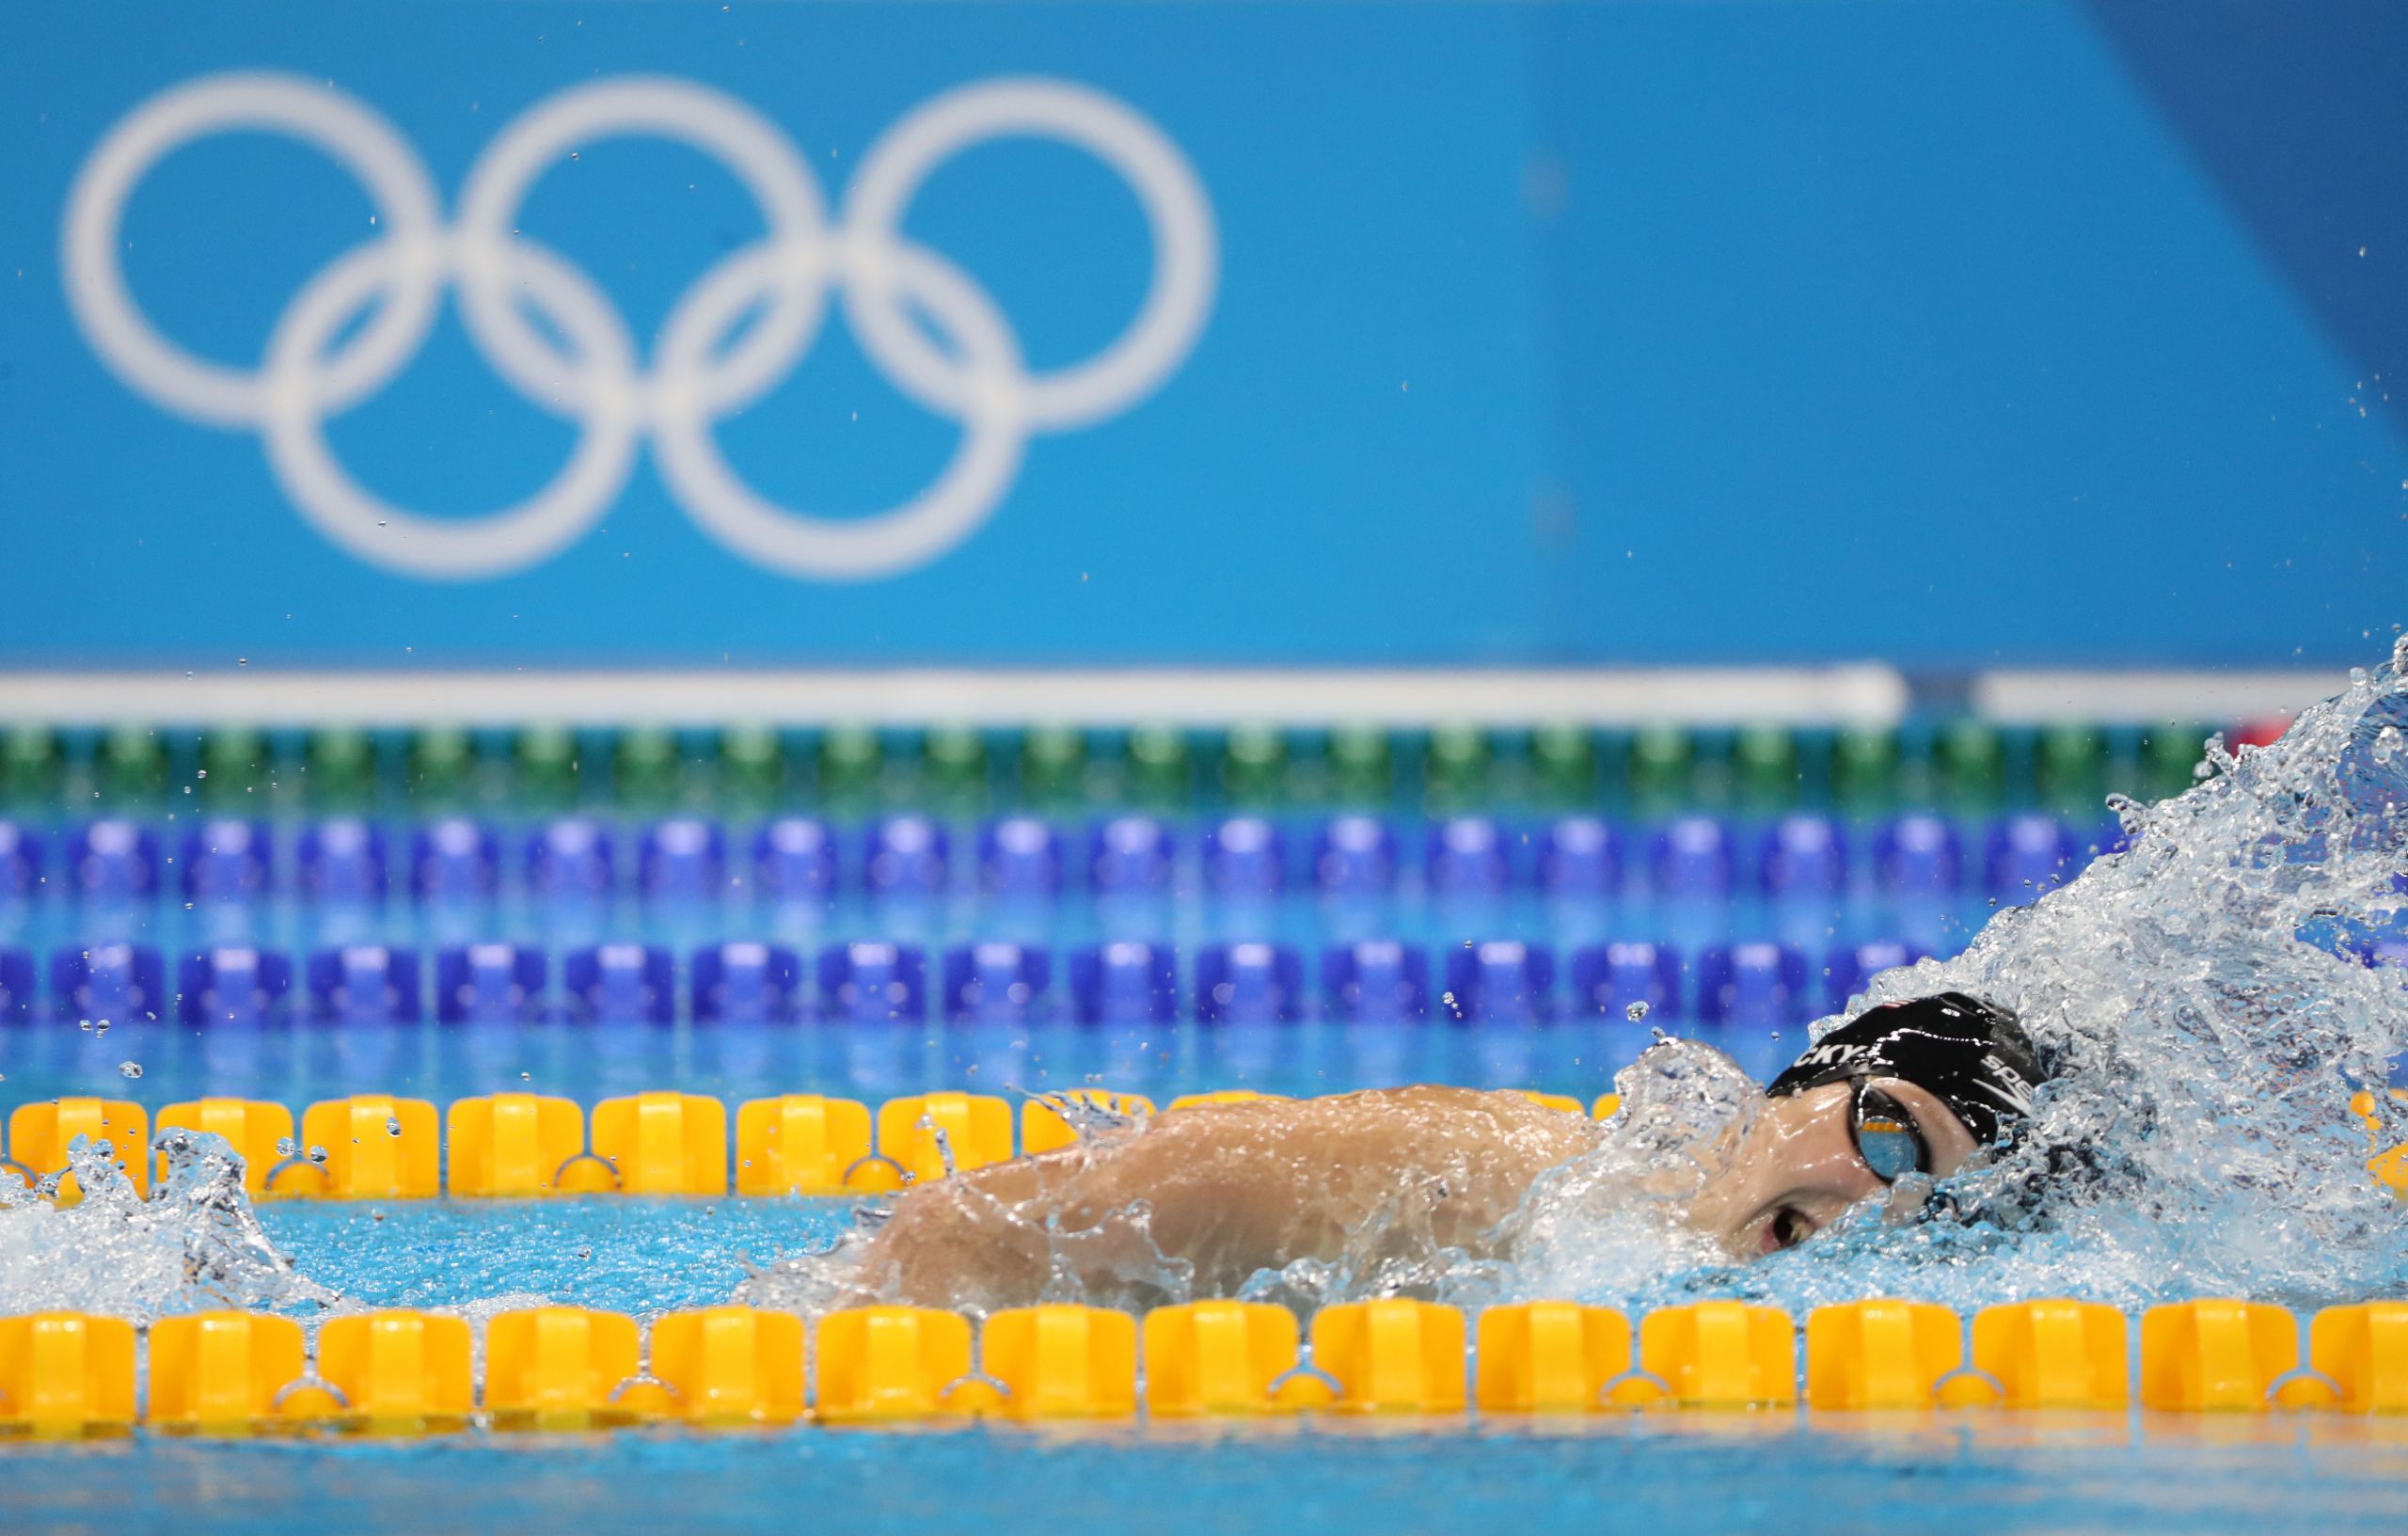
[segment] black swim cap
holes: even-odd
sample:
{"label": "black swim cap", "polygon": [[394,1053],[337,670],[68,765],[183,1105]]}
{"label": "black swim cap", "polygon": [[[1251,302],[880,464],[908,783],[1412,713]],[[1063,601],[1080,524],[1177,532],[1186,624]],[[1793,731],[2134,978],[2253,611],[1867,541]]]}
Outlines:
{"label": "black swim cap", "polygon": [[1965,1124],[1980,1145],[1995,1144],[2004,1122],[2029,1114],[2033,1088],[2046,1077],[2032,1040],[2012,1012],[1961,992],[1889,1003],[1868,1010],[1815,1042],[1766,1089],[1768,1097],[1786,1096],[1834,1082],[1890,1076],[1910,1082],[1941,1099]]}

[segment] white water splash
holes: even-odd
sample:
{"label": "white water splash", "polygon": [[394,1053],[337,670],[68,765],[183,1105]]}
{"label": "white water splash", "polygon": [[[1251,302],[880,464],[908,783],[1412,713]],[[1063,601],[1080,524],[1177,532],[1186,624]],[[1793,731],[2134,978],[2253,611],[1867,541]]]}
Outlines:
{"label": "white water splash", "polygon": [[[1512,1262],[1461,1268],[1460,1299],[1564,1294],[1642,1306],[1701,1293],[1751,1295],[1803,1308],[1867,1295],[1898,1295],[1970,1307],[2022,1297],[2070,1293],[2131,1307],[2164,1299],[2224,1293],[2312,1306],[2395,1293],[2408,1279],[2408,1218],[2367,1172],[2369,1151],[2408,1140],[2408,1109],[2380,1091],[2408,1042],[2408,994],[2401,972],[2361,963],[2374,941],[2401,932],[2408,883],[2408,756],[2396,744],[2408,714],[2408,641],[2388,665],[2303,714],[2277,743],[2231,754],[2210,743],[2208,778],[2186,794],[2150,808],[2115,800],[2131,845],[2031,907],[2000,912],[1960,957],[1885,973],[1815,1036],[1870,1005],[1956,989],[2015,1008],[2053,1067],[2025,1135],[1994,1163],[1950,1179],[1920,1215],[1867,1204],[1814,1241],[1753,1266],[1695,1260],[1694,1238],[1665,1220],[1665,1200],[1633,1196],[1633,1185],[1666,1165],[1653,1117],[1694,1115],[1703,1099],[1668,1100],[1654,1051],[1621,1084],[1640,1112],[1596,1156],[1541,1183],[1504,1236]],[[2349,1108],[2353,1094],[2373,1089],[2384,1126],[2374,1138]],[[1675,1069],[1727,1101],[1731,1081],[1683,1058]],[[1670,1165],[1696,1169],[1700,1159],[1673,1149]]]}
{"label": "white water splash", "polygon": [[243,1186],[243,1161],[221,1137],[177,1129],[160,1134],[154,1148],[166,1160],[161,1184],[149,1200],[139,1196],[107,1144],[78,1136],[68,1148],[69,1168],[82,1193],[78,1202],[60,1208],[11,1177],[0,1177],[0,1315],[45,1309],[73,1309],[111,1314],[146,1323],[164,1315],[224,1306],[314,1309],[339,1303],[337,1294],[300,1276],[264,1233]]}

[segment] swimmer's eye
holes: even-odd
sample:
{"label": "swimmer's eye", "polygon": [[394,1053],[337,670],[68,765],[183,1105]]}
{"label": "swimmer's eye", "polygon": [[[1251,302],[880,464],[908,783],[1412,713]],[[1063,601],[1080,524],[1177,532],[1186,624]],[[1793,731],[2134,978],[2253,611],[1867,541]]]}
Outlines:
{"label": "swimmer's eye", "polygon": [[1778,1249],[1785,1250],[1796,1246],[1813,1234],[1816,1228],[1807,1217],[1793,1208],[1783,1207],[1775,1212],[1769,1225],[1769,1231]]}

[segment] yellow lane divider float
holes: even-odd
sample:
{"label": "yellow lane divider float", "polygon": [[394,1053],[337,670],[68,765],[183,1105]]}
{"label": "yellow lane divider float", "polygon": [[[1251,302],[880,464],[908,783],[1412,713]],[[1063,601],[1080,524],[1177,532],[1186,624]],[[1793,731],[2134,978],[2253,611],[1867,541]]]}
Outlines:
{"label": "yellow lane divider float", "polygon": [[651,1332],[651,1370],[666,1393],[660,1416],[707,1427],[788,1424],[806,1411],[804,1370],[805,1333],[802,1319],[791,1314],[728,1306],[673,1312],[656,1320]]}
{"label": "yellow lane divider float", "polygon": [[1640,1330],[1640,1366],[1645,1377],[1661,1386],[1666,1402],[1678,1407],[1731,1409],[1789,1406],[1797,1401],[1796,1331],[1787,1314],[1775,1307],[1720,1300],[1657,1310],[1642,1320]]}
{"label": "yellow lane divider float", "polygon": [[988,1318],[982,1332],[982,1369],[1003,1394],[995,1412],[1016,1418],[1126,1418],[1135,1414],[1138,1353],[1137,1319],[1128,1313],[1072,1305],[1051,1305],[1002,1310]]}
{"label": "yellow lane divider float", "polygon": [[136,1421],[135,1328],[126,1321],[74,1312],[58,1311],[0,1318],[0,1432],[48,1438],[98,1436],[125,1432]]}
{"label": "yellow lane divider float", "polygon": [[[277,1422],[289,1386],[304,1381],[307,1353],[303,1328],[292,1319],[236,1311],[218,1311],[163,1318],[149,1330],[149,1425],[171,1433],[238,1434],[270,1428]],[[321,1412],[334,1405],[331,1395],[322,1395],[306,1405]]]}
{"label": "yellow lane divider float", "polygon": [[1808,1318],[1806,1398],[1810,1406],[1820,1409],[1861,1411],[1915,1409],[1935,1401],[1956,1406],[1995,1400],[1988,1391],[1967,1392],[1957,1373],[1964,1362],[1964,1324],[1956,1313],[1944,1306],[1900,1301],[1872,1300],[1814,1309]]}
{"label": "yellow lane divider float", "polygon": [[1385,1299],[1326,1306],[1313,1317],[1310,1334],[1313,1364],[1329,1377],[1334,1395],[1329,1406],[1340,1412],[1363,1414],[1442,1414],[1462,1412],[1465,1403],[1465,1318],[1458,1308],[1406,1299]]}
{"label": "yellow lane divider float", "polygon": [[1147,1410],[1154,1417],[1260,1415],[1286,1411],[1293,1402],[1279,1396],[1282,1381],[1298,1370],[1301,1334],[1294,1315],[1284,1307],[1265,1304],[1210,1300],[1154,1308],[1146,1314],[1143,1325]]}
{"label": "yellow lane divider float", "polygon": [[[293,1142],[293,1114],[283,1105],[241,1098],[202,1098],[162,1107],[155,1127],[218,1133],[244,1156],[244,1181],[259,1199],[433,1199],[445,1192],[480,1200],[587,1195],[872,1195],[1014,1157],[1010,1102],[980,1093],[919,1093],[878,1105],[802,1092],[737,1106],[733,1167],[725,1104],[699,1093],[642,1093],[596,1102],[591,1118],[576,1101],[523,1092],[456,1100],[439,1118],[429,1100],[364,1093],[308,1106]],[[138,1103],[102,1098],[58,1098],[16,1107],[0,1146],[0,1169],[32,1184],[60,1174],[55,1198],[69,1205],[83,1196],[65,1167],[74,1135],[105,1142],[139,1193],[167,1165],[138,1154],[151,1137],[151,1119]],[[1020,1151],[1041,1154],[1077,1140],[1056,1101],[1071,1101],[1122,1115],[1154,1115],[1157,1107],[1140,1094],[1082,1088],[1021,1104]],[[2408,1145],[2370,1157],[2366,1169],[2399,1196],[2408,1191]],[[1244,1087],[1173,1097],[1170,1111],[1279,1098]],[[1576,1097],[1522,1089],[1531,1102],[1574,1116],[1583,1112]],[[1607,1092],[1586,1110],[1599,1120],[1621,1111],[1621,1096]],[[2374,1101],[2361,1092],[2350,1104],[2374,1132]]]}
{"label": "yellow lane divider float", "polygon": [[941,1310],[902,1306],[872,1306],[836,1312],[820,1319],[815,1333],[818,1416],[830,1423],[925,1419],[963,1409],[952,1400],[956,1387],[970,1381],[974,1332],[969,1319]]}
{"label": "yellow lane divider float", "polygon": [[[454,1101],[440,1113],[428,1100],[364,1094],[307,1106],[295,1139],[293,1113],[275,1102],[219,1097],[168,1104],[158,1113],[157,1127],[208,1132],[224,1137],[245,1160],[246,1185],[256,1197],[399,1200],[436,1197],[513,1198],[617,1193],[654,1196],[763,1196],[878,1193],[1006,1160],[1016,1153],[1012,1107],[1001,1097],[942,1091],[889,1101],[875,1111],[856,1101],[801,1093],[748,1101],[736,1110],[731,1169],[727,1106],[707,1095],[652,1092],[602,1101],[589,1113],[573,1100],[531,1093],[502,1093]],[[147,1161],[134,1154],[151,1139],[150,1119],[138,1103],[70,1097],[21,1106],[9,1117],[0,1165],[31,1184],[68,1166],[67,1147],[78,1134],[104,1142],[141,1192],[165,1172],[166,1154]],[[1022,1104],[1018,1148],[1033,1154],[1070,1146],[1078,1136],[1058,1100],[1126,1116],[1152,1116],[1157,1107],[1145,1096],[1083,1088]],[[1175,1098],[1170,1110],[1274,1099],[1246,1089]],[[1533,1101],[1579,1114],[1577,1100],[1531,1092]],[[57,1198],[71,1204],[80,1194],[71,1176],[62,1179]]]}
{"label": "yellow lane divider float", "polygon": [[[1267,1305],[1212,1301],[1163,1307],[1145,1316],[1062,1304],[997,1311],[980,1327],[952,1311],[877,1306],[830,1313],[810,1329],[795,1315],[729,1306],[667,1313],[645,1331],[626,1315],[558,1305],[500,1313],[485,1326],[481,1387],[468,1322],[404,1308],[335,1319],[318,1327],[313,1359],[299,1322],[229,1310],[164,1319],[149,1329],[145,1401],[136,1329],[122,1320],[65,1311],[0,1318],[0,1433],[65,1439],[122,1433],[137,1426],[177,1434],[242,1435],[301,1430],[413,1435],[482,1424],[499,1431],[579,1431],[659,1422],[706,1427],[969,1419],[1107,1419],[1274,1415],[1307,1411],[1441,1418],[1623,1411],[1794,1412],[1800,1400],[1797,1325],[1777,1307],[1714,1300],[1656,1310],[1634,1328],[1618,1311],[1560,1301],[1484,1310],[1466,1348],[1466,1317],[1448,1306],[1392,1298],[1324,1307],[1303,1352],[1293,1316]],[[2127,1371],[2124,1316],[2099,1305],[2052,1299],[1991,1306],[1965,1320],[1932,1304],[1877,1299],[1817,1308],[1806,1318],[1803,1403],[1814,1414],[2065,1409],[2256,1414],[2277,1409],[2408,1415],[2408,1302],[2327,1307],[2313,1319],[2304,1365],[2297,1318],[2280,1306],[2218,1298],[2155,1306],[2143,1314],[2137,1388]]]}
{"label": "yellow lane divider float", "polygon": [[2067,1300],[2045,1300],[1985,1309],[1974,1318],[1972,1332],[1973,1369],[1996,1387],[1999,1402],[2015,1409],[2118,1409],[2128,1402],[2128,1322],[2123,1313],[2105,1305]]}
{"label": "yellow lane divider float", "polygon": [[448,1189],[452,1195],[475,1197],[531,1196],[562,1192],[577,1185],[591,1164],[586,1161],[584,1112],[573,1100],[525,1093],[505,1093],[453,1101],[445,1115],[445,1137],[449,1152]]}
{"label": "yellow lane divider float", "polygon": [[724,1196],[729,1188],[728,1132],[725,1106],[714,1097],[657,1090],[602,1101],[594,1107],[592,1118],[593,1154],[616,1174],[616,1187],[624,1193],[644,1196]]}
{"label": "yellow lane divider float", "polygon": [[[473,1416],[475,1388],[470,1331],[466,1320],[413,1310],[396,1309],[329,1321],[319,1330],[317,1369],[336,1405],[330,1422],[336,1427],[360,1433],[398,1434],[436,1433],[467,1427]],[[303,1383],[305,1401],[317,1396]]]}
{"label": "yellow lane divider float", "polygon": [[1608,1394],[1630,1370],[1633,1331],[1626,1317],[1612,1309],[1560,1301],[1487,1307],[1478,1318],[1474,1397],[1483,1413],[1577,1413],[1608,1401]]}
{"label": "yellow lane divider float", "polygon": [[[570,1099],[510,1092],[453,1101],[441,1116],[427,1100],[369,1094],[308,1105],[295,1141],[291,1110],[272,1102],[221,1097],[173,1103],[159,1111],[156,1125],[221,1134],[245,1158],[246,1184],[257,1197],[400,1200],[438,1196],[523,1197],[614,1193],[653,1196],[819,1196],[884,1192],[1014,1156],[1013,1108],[1001,1097],[941,1091],[886,1101],[874,1114],[861,1101],[801,1093],[743,1102],[735,1113],[732,1167],[727,1106],[708,1096],[660,1091],[602,1101],[588,1113]],[[105,1143],[138,1192],[146,1192],[166,1161],[139,1155],[151,1139],[150,1116],[134,1101],[65,1098],[18,1106],[8,1117],[0,1167],[31,1184],[58,1173],[61,1203],[81,1198],[66,1153],[76,1136]],[[1035,1154],[1071,1145],[1078,1135],[1053,1095],[1028,1100],[1022,1108],[1018,1150]],[[1082,1088],[1058,1098],[1128,1116],[1156,1113],[1144,1096]],[[2395,1193],[2408,1192],[2408,1145],[2373,1156],[2368,1167]],[[1177,1097],[1167,1111],[1279,1098],[1238,1088]],[[1530,1101],[1563,1113],[1584,1113],[1577,1099],[1525,1089]],[[1600,1119],[1619,1112],[1619,1096],[1604,1094],[1587,1111]],[[2372,1129],[2372,1100],[2361,1094],[2353,1105]]]}
{"label": "yellow lane divider float", "polygon": [[737,1117],[737,1193],[746,1196],[832,1196],[859,1186],[847,1182],[872,1157],[872,1121],[867,1106],[856,1101],[816,1095],[795,1094],[743,1103]]}
{"label": "yellow lane divider float", "polygon": [[434,1104],[422,1100],[366,1095],[309,1105],[302,1118],[302,1141],[311,1151],[304,1158],[289,1160],[269,1175],[269,1196],[388,1200],[435,1197],[440,1191],[436,1117]]}
{"label": "yellow lane divider float", "polygon": [[[79,1135],[108,1146],[113,1164],[127,1174],[138,1194],[149,1192],[149,1162],[142,1154],[149,1142],[149,1117],[140,1104],[95,1098],[70,1097],[21,1105],[8,1116],[8,1132],[0,1167],[12,1167],[29,1183],[67,1168],[69,1145]],[[81,1198],[80,1185],[71,1174],[60,1180],[55,1196],[60,1204],[72,1204]]]}

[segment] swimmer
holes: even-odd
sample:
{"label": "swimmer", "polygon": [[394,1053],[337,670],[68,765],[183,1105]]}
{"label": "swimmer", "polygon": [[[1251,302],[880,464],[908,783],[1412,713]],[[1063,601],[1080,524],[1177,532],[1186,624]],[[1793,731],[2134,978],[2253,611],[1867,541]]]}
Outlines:
{"label": "swimmer", "polygon": [[[860,1283],[883,1299],[981,1307],[1029,1304],[1062,1277],[1081,1282],[1133,1258],[1101,1242],[1082,1255],[1062,1235],[1108,1232],[1111,1214],[1142,1208],[1161,1256],[1191,1264],[1195,1295],[1229,1295],[1252,1275],[1304,1259],[1333,1259],[1373,1221],[1409,1240],[1480,1256],[1540,1175],[1597,1148],[1606,1132],[1594,1122],[1499,1091],[1421,1085],[1303,1101],[1259,1101],[1197,1106],[1159,1116],[1133,1133],[970,1171],[905,1194],[866,1249]],[[2042,1075],[2031,1039],[2009,1011],[1958,992],[1875,1006],[1823,1037],[1772,1082],[1746,1136],[1684,1211],[1687,1220],[1740,1259],[1788,1249],[1911,1173],[1941,1180],[2014,1135]]]}

